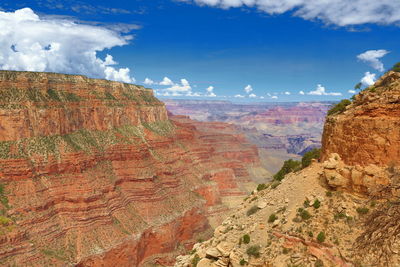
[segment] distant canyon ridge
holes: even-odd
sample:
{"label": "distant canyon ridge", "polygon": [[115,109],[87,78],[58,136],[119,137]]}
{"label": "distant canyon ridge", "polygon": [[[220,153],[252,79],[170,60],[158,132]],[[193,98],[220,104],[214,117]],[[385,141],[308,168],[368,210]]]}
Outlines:
{"label": "distant canyon ridge", "polygon": [[282,165],[283,161],[289,158],[298,158],[305,153],[310,150],[321,146],[321,137],[326,115],[327,112],[334,102],[292,102],[270,103],[233,103],[228,101],[190,100],[164,99],[167,109],[172,113],[178,115],[186,115],[195,120],[208,122],[217,121],[234,124],[238,131],[242,132],[247,138],[251,142],[257,145],[263,166],[272,173],[276,173]]}

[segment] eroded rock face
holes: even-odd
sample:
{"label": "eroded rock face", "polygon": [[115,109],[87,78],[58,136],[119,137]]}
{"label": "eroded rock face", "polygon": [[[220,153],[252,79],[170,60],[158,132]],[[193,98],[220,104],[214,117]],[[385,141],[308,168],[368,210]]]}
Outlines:
{"label": "eroded rock face", "polygon": [[372,164],[365,166],[358,165],[354,166],[347,165],[343,162],[338,154],[332,153],[329,159],[323,163],[324,169],[322,173],[322,177],[330,187],[336,190],[344,190],[360,194],[376,197],[386,197],[389,195],[398,195],[397,191],[390,188],[394,181],[390,172],[387,167],[383,167]]}
{"label": "eroded rock face", "polygon": [[382,77],[375,85],[356,96],[356,100],[340,115],[328,116],[324,129],[322,141],[322,160],[326,160],[331,153],[338,153],[345,163],[351,165],[365,165],[373,164],[381,166],[393,164],[398,164],[400,161],[400,73],[393,72],[389,72]]}
{"label": "eroded rock face", "polygon": [[[0,230],[0,260],[7,265],[47,265],[64,266],[72,263],[81,266],[138,266],[153,258],[163,261],[162,254],[173,251],[181,244],[188,248],[192,245],[199,234],[205,234],[210,227],[208,217],[220,214],[228,209],[220,200],[226,196],[245,194],[240,184],[250,180],[248,168],[259,165],[257,150],[245,141],[242,136],[226,133],[221,136],[186,118],[169,117],[163,104],[154,97],[152,91],[138,86],[69,75],[0,71],[0,183],[4,190],[0,195],[2,212]],[[218,126],[230,128],[226,123]],[[225,141],[218,144],[218,137]]]}

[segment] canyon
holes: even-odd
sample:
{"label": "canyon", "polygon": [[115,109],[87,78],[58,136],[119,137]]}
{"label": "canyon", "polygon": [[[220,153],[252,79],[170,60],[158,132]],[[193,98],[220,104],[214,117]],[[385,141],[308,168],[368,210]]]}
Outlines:
{"label": "canyon", "polygon": [[183,253],[197,241],[207,238],[212,234],[212,226],[220,224],[224,216],[254,188],[255,184],[268,178],[271,174],[262,167],[256,146],[248,142],[245,136],[231,125],[221,122],[200,122],[192,120],[188,117],[169,114],[162,102],[155,98],[152,91],[141,86],[88,78],[84,76],[29,72],[0,71],[0,263],[5,266],[145,266],[153,264],[173,265],[177,251]]}
{"label": "canyon", "polygon": [[235,125],[237,130],[244,134],[250,142],[254,144],[258,147],[263,167],[273,173],[277,172],[280,168],[285,160],[289,158],[298,159],[308,151],[321,146],[321,137],[327,111],[336,102],[310,102],[304,103],[300,102],[254,103],[234,103],[227,101],[199,100],[165,99],[167,109],[174,114],[181,115],[186,115],[195,120],[205,122],[212,122],[219,121]]}
{"label": "canyon", "polygon": [[281,180],[276,179],[252,192],[214,231],[213,236],[209,239],[194,245],[191,255],[182,255],[177,258],[176,267],[191,266],[203,267],[276,266],[399,266],[400,232],[399,228],[400,162],[399,144],[400,76],[399,71],[388,71],[374,84],[364,89],[351,100],[341,101],[329,111],[323,131],[321,155],[311,160],[310,164],[288,172]]}

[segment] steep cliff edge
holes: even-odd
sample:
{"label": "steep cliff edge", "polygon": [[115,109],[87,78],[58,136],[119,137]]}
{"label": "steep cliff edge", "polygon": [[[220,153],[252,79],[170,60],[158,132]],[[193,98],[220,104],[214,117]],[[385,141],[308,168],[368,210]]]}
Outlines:
{"label": "steep cliff edge", "polygon": [[169,117],[163,103],[154,97],[152,90],[138,86],[102,80],[89,79],[83,76],[25,72],[1,71],[0,77],[0,261],[2,265],[33,266],[55,265],[60,266],[77,264],[81,266],[137,266],[149,261],[167,262],[173,259],[159,255],[177,250],[183,245],[189,248],[195,239],[207,234],[210,225],[207,216],[217,216],[230,208],[223,204],[224,197],[232,195],[242,196],[246,190],[243,184],[251,180],[249,171],[259,165],[257,150],[238,136],[226,134],[222,137],[229,142],[235,142],[232,146],[209,146],[210,142],[203,139],[208,135],[198,130],[194,122],[177,117]]}
{"label": "steep cliff edge", "polygon": [[376,84],[357,95],[351,104],[333,109],[335,114],[329,115],[324,130],[322,162],[315,161],[309,166],[301,170],[287,174],[281,182],[277,180],[257,190],[243,200],[236,210],[217,227],[211,239],[195,244],[191,255],[184,255],[177,258],[176,267],[191,266],[204,267],[275,266],[357,266],[400,266],[400,236],[400,203],[398,199],[400,191],[399,141],[400,81],[400,73],[388,72]]}
{"label": "steep cliff edge", "polygon": [[322,140],[322,160],[328,159],[329,155],[334,152],[339,154],[345,163],[351,165],[362,165],[364,166],[369,164],[384,165],[391,163],[399,163],[400,159],[400,73],[391,71],[386,74],[378,81],[374,85],[358,94],[352,104],[349,105],[343,113],[338,115],[328,116],[324,129]]}

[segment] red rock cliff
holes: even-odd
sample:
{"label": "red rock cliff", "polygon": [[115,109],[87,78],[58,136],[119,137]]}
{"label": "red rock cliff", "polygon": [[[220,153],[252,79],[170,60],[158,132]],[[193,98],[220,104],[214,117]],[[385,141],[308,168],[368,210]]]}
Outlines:
{"label": "red rock cliff", "polygon": [[365,166],[371,164],[380,165],[382,166],[400,162],[400,73],[393,72],[389,72],[378,81],[374,85],[360,93],[352,104],[347,107],[346,111],[338,115],[328,116],[324,129],[322,141],[322,160],[328,159],[330,154],[334,152],[338,153],[345,163],[351,165],[360,165]]}
{"label": "red rock cliff", "polygon": [[[174,251],[181,244],[191,245],[195,237],[210,228],[207,217],[224,196],[244,194],[239,183],[250,180],[248,168],[259,164],[257,150],[240,136],[207,131],[186,118],[175,117],[170,120],[163,103],[155,98],[151,90],[138,86],[88,78],[80,76],[40,73],[0,71],[0,259],[2,264],[22,266],[64,265],[75,264],[82,266],[138,266],[154,258],[165,260],[160,254]],[[219,124],[223,128],[229,128],[228,124]]]}

